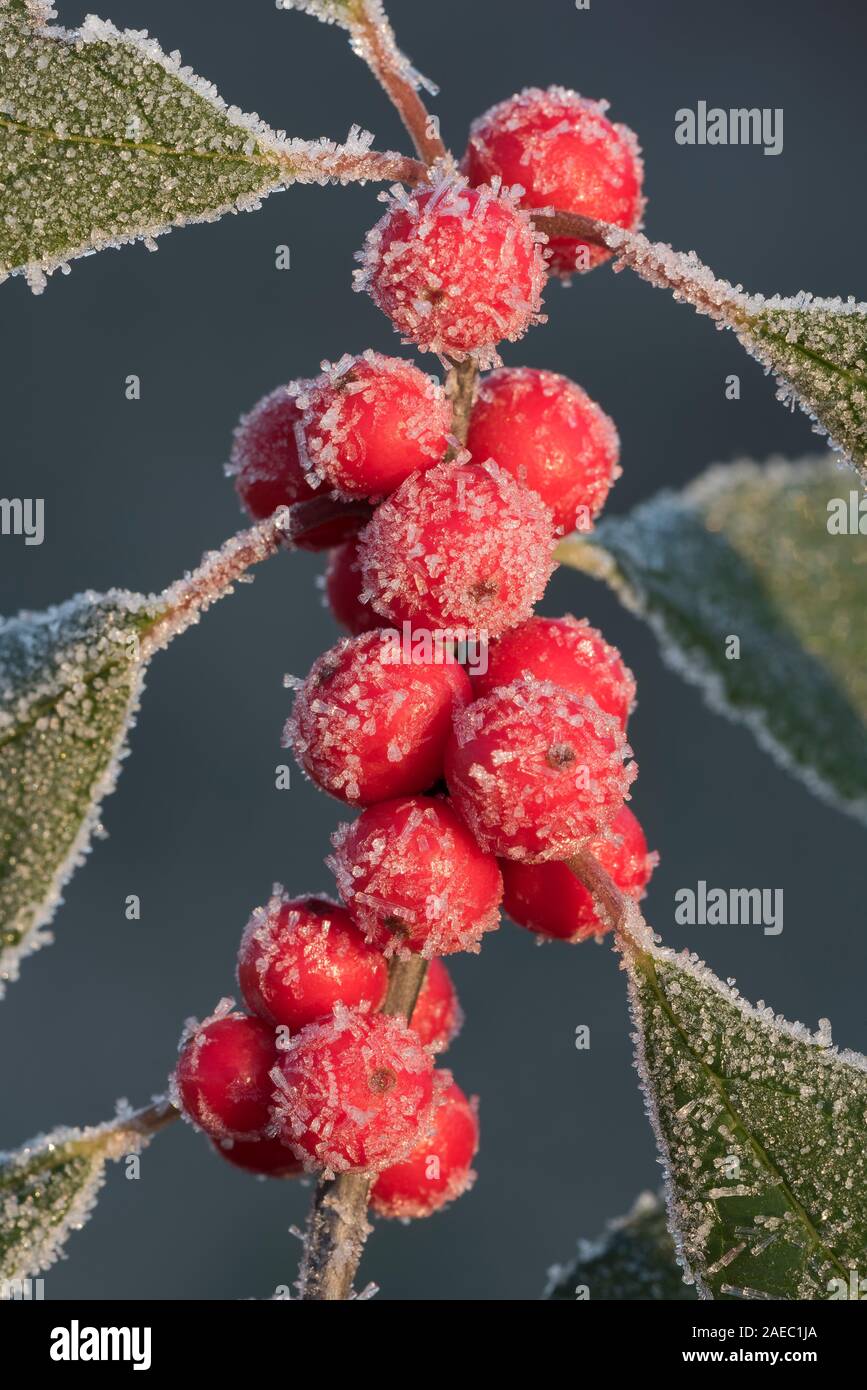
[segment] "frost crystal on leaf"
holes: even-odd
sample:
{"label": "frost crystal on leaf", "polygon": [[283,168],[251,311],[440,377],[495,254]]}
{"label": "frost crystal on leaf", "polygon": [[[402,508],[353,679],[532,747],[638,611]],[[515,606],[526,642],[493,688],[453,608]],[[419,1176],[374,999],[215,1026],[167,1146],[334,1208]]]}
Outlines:
{"label": "frost crystal on leaf", "polygon": [[[664,657],[686,679],[701,686],[712,708],[748,725],[766,750],[824,799],[860,819],[867,820],[867,628],[863,616],[867,602],[867,570],[862,562],[863,539],[858,530],[836,533],[830,519],[843,506],[849,515],[851,479],[831,456],[790,463],[775,459],[764,465],[744,462],[711,468],[682,493],[663,492],[624,517],[604,518],[591,538],[577,533],[558,546],[557,559],[604,578],[628,606],[645,617],[660,638]],[[733,660],[728,645],[731,634],[738,635],[739,656]]]}
{"label": "frost crystal on leaf", "polygon": [[788,1023],[766,1006],[752,1007],[691,954],[647,946],[626,949],[637,1063],[666,1178],[669,1215],[680,1260],[703,1297],[760,1297],[776,1299],[828,1299],[837,1290],[848,1289],[850,1270],[863,1269],[867,1231],[867,1147],[864,1142],[867,1107],[867,1058],[830,1048],[824,1032],[814,1035],[802,1025]]}
{"label": "frost crystal on leaf", "polygon": [[668,1230],[664,1203],[652,1193],[644,1192],[638,1197],[627,1215],[608,1222],[604,1234],[596,1240],[579,1239],[576,1255],[569,1265],[552,1267],[544,1297],[556,1301],[574,1301],[580,1288],[585,1287],[591,1301],[688,1301],[697,1299],[695,1286],[686,1282],[676,1262],[674,1245]]}
{"label": "frost crystal on leaf", "polygon": [[154,608],[138,596],[114,590],[105,596],[87,592],[41,614],[24,613],[0,623],[0,994],[6,982],[16,978],[20,959],[51,939],[43,929],[59,906],[62,887],[88,851],[102,799],[113,789],[143,681],[138,639],[154,617]]}
{"label": "frost crystal on leaf", "polygon": [[314,182],[372,177],[402,177],[399,157],[369,155],[370,138],[354,128],[346,145],[287,139],[258,119],[224,103],[214,88],[143,32],[117,30],[111,23],[89,16],[76,32],[50,25],[53,9],[41,0],[0,0],[0,268],[0,280],[21,272],[36,292],[44,288],[46,276],[76,257],[143,238],[148,241],[174,227],[258,207],[266,195],[295,181]]}
{"label": "frost crystal on leaf", "polygon": [[63,1256],[63,1248],[70,1233],[81,1228],[90,1216],[105,1178],[105,1163],[141,1151],[149,1137],[126,1126],[123,1117],[103,1125],[84,1129],[61,1128],[32,1140],[13,1153],[0,1153],[0,1283],[5,1284],[37,1275]]}
{"label": "frost crystal on leaf", "polygon": [[675,298],[714,318],[720,327],[731,327],[745,348],[777,379],[777,398],[787,405],[796,402],[813,419],[815,432],[828,435],[832,447],[844,454],[867,479],[867,303],[858,303],[852,298],[820,298],[804,291],[793,297],[751,295],[715,277],[693,252],[683,254],[662,243],[652,243],[642,235],[607,226],[603,238],[617,256],[616,269],[627,265],[652,284],[672,290]]}

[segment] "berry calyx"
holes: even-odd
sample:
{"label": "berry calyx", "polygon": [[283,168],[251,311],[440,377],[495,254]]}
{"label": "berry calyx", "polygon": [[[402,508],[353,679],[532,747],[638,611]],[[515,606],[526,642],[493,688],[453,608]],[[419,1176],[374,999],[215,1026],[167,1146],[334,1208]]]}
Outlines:
{"label": "berry calyx", "polygon": [[288,1148],[277,1139],[263,1138],[256,1141],[242,1140],[211,1140],[212,1146],[219,1155],[230,1164],[252,1174],[276,1178],[289,1178],[299,1176],[304,1170],[303,1165]]}
{"label": "berry calyx", "polygon": [[386,802],[369,808],[353,823],[342,825],[333,838],[336,853],[329,861],[346,907],[368,941],[387,955],[417,953],[430,957],[463,950],[478,951],[482,934],[498,926],[502,884],[496,859],[482,851],[458,815],[446,799],[415,796]]}
{"label": "berry calyx", "polygon": [[[631,231],[639,229],[643,212],[643,165],[637,138],[627,126],[610,122],[606,115],[608,103],[587,99],[568,89],[552,86],[545,90],[529,88],[496,105],[474,121],[461,168],[473,185],[486,184],[498,176],[505,185],[519,184],[524,191],[520,200],[524,208],[551,208],[597,218]],[[553,237],[548,248],[551,269],[564,276],[596,266],[610,257],[611,251],[567,237]]]}
{"label": "berry calyx", "polygon": [[325,578],[325,593],[332,613],[337,622],[354,635],[373,630],[383,625],[383,619],[370,603],[361,602],[361,594],[364,587],[356,540],[349,540],[331,551]]}
{"label": "berry calyx", "polygon": [[[604,934],[610,928],[598,915],[591,893],[563,863],[526,864],[503,860],[501,864],[504,884],[504,910],[515,923],[543,936],[574,942]],[[657,856],[649,853],[642,828],[631,810],[625,804],[614,819],[606,836],[590,842],[587,847],[621,890],[637,902],[642,897],[657,861]]]}
{"label": "berry calyx", "polygon": [[296,1035],[282,1052],[274,1077],[276,1087],[274,1120],[279,1135],[308,1169],[322,1168],[328,1171],[365,1170],[378,1171],[405,1158],[422,1137],[432,1131],[433,1119],[448,1073],[434,1075],[432,1057],[402,1018],[349,1010],[338,1004],[331,1018],[312,1024]]}
{"label": "berry calyx", "polygon": [[408,361],[368,351],[358,356],[345,355],[334,365],[323,363],[323,373],[312,381],[297,382],[289,389],[300,412],[299,435],[306,471],[344,498],[371,498],[387,495],[412,473],[440,462],[446,453],[451,425],[451,407],[440,384]]}
{"label": "berry calyx", "polygon": [[512,629],[488,648],[488,670],[471,678],[476,698],[487,696],[495,689],[527,675],[592,699],[605,714],[613,715],[624,730],[635,700],[635,679],[616,648],[607,643],[600,633],[586,621],[567,615],[561,618],[534,617]]}
{"label": "berry calyx", "polygon": [[330,1013],[339,1000],[348,1006],[378,1008],[384,1000],[389,976],[383,957],[368,944],[346,910],[324,898],[312,896],[292,899],[277,891],[265,907],[255,909],[243,934],[238,959],[238,982],[248,1009],[272,1025],[287,1025],[293,1032]]}
{"label": "berry calyx", "polygon": [[419,1142],[407,1158],[381,1172],[371,1190],[370,1205],[379,1216],[404,1219],[429,1216],[469,1190],[475,1178],[471,1165],[478,1148],[479,1133],[476,1104],[470,1101],[456,1084],[452,1083],[444,1093],[443,1101],[434,1116],[434,1133]]}
{"label": "berry calyx", "polygon": [[316,660],[307,678],[298,685],[293,712],[284,729],[284,745],[291,746],[302,767],[316,784],[339,799],[363,805],[428,789],[442,777],[445,746],[450,734],[452,715],[472,698],[469,679],[462,667],[451,661],[426,665],[405,660],[379,631],[345,639]]}
{"label": "berry calyx", "polygon": [[447,463],[411,477],[378,509],[359,539],[359,557],[366,587],[374,607],[389,619],[430,628],[457,628],[493,638],[530,615],[556,565],[553,556],[555,540],[551,515],[540,499],[491,462],[481,465]]}
{"label": "berry calyx", "polygon": [[213,1017],[198,1025],[183,1040],[173,1082],[179,1107],[190,1120],[213,1138],[243,1140],[259,1138],[269,1125],[269,1108],[273,1087],[269,1075],[278,1057],[274,1029],[260,1019],[229,1011],[231,1002],[225,1000]]}
{"label": "berry calyx", "polygon": [[541,247],[545,240],[509,193],[491,187],[470,189],[464,179],[447,176],[413,191],[382,195],[388,210],[368,233],[353,288],[368,291],[376,304],[389,316],[405,342],[456,360],[474,354],[484,366],[499,362],[494,346],[502,340],[517,341],[532,323],[540,321],[541,296],[547,273]]}
{"label": "berry calyx", "polygon": [[619,437],[612,421],[581,387],[560,374],[528,368],[501,368],[483,379],[470,418],[467,447],[475,460],[492,459],[524,486],[536,492],[551,510],[558,531],[590,530],[615,480],[619,475]]}
{"label": "berry calyx", "polygon": [[435,956],[429,963],[422,988],[419,994],[412,1014],[411,1025],[425,1046],[435,1053],[444,1052],[460,1031],[463,1023],[463,1014],[452,979],[442,960]]}
{"label": "berry calyx", "polygon": [[[279,507],[305,502],[328,502],[324,489],[315,490],[303,459],[304,451],[301,441],[301,411],[290,392],[298,383],[279,387],[261,399],[240,421],[235,431],[228,472],[234,476],[236,491],[243,506],[255,521],[270,517]],[[357,533],[361,521],[351,514],[334,516],[329,514],[320,524],[307,524],[293,539],[293,545],[310,550],[328,549]]]}
{"label": "berry calyx", "polygon": [[454,734],[446,753],[446,781],[454,803],[484,849],[500,856],[532,863],[565,858],[606,831],[621,807],[637,769],[625,760],[630,751],[618,722],[586,698],[528,676],[498,689],[456,714]]}

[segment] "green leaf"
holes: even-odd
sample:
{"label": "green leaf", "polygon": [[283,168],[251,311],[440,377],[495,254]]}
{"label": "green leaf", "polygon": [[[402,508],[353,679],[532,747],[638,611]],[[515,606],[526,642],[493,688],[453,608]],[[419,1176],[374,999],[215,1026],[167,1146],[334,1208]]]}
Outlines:
{"label": "green leaf", "polygon": [[141,1152],[155,1131],[175,1116],[169,1109],[158,1119],[159,1105],[146,1112],[129,1113],[103,1125],[81,1129],[64,1127],[28,1142],[15,1152],[0,1153],[0,1297],[21,1297],[20,1282],[40,1273],[61,1257],[70,1232],[80,1229],[90,1216],[105,1179],[105,1163]]}
{"label": "green leaf", "polygon": [[867,1106],[867,1058],[831,1047],[829,1023],[823,1020],[816,1035],[775,1015],[761,1002],[754,1009],[695,958],[647,943],[626,950],[638,1067],[666,1175],[669,1215],[679,1255],[702,1295],[716,1298],[845,1299],[867,1266],[867,1146],[864,1141]]}
{"label": "green leaf", "polygon": [[838,298],[818,298],[806,292],[790,298],[751,296],[719,279],[691,253],[686,256],[661,243],[651,243],[645,236],[605,226],[602,238],[617,253],[617,267],[627,265],[651,283],[673,290],[675,297],[733,330],[745,348],[777,378],[779,400],[789,405],[795,400],[815,422],[816,433],[829,434],[831,446],[846,455],[863,477],[867,479],[867,304]]}
{"label": "green leaf", "polygon": [[[840,505],[856,524],[860,494],[831,458],[796,463],[734,464],[710,469],[682,493],[663,492],[625,517],[605,518],[590,536],[569,536],[557,550],[561,561],[606,579],[629,607],[646,618],[661,639],[663,655],[686,678],[702,687],[712,707],[748,725],[768,750],[820,795],[861,820],[867,820],[867,540],[860,534],[832,534]],[[732,658],[731,636],[739,639],[739,658]]]}
{"label": "green leaf", "polygon": [[3,188],[0,222],[0,280],[21,272],[36,291],[43,289],[46,275],[89,252],[145,238],[153,250],[153,238],[173,227],[218,218],[225,213],[259,207],[262,197],[295,181],[327,182],[329,178],[401,177],[392,159],[380,173],[369,150],[370,137],[353,129],[346,146],[286,139],[254,116],[226,106],[213,88],[142,32],[119,31],[110,23],[89,15],[78,31],[50,26],[51,6],[44,0],[0,0],[0,184]]}
{"label": "green leaf", "polygon": [[113,789],[126,738],[141,692],[143,664],[139,655],[139,639],[156,617],[154,602],[116,590],[104,596],[87,593],[40,614],[25,613],[0,623],[0,993],[5,983],[17,977],[20,959],[51,939],[44,930],[60,902],[62,887],[87,852],[103,797]]}
{"label": "green leaf", "polygon": [[550,1272],[545,1298],[557,1301],[575,1301],[578,1289],[586,1289],[589,1300],[628,1301],[632,1300],[693,1301],[697,1298],[695,1286],[684,1282],[682,1269],[677,1265],[674,1244],[668,1230],[664,1204],[653,1194],[646,1192],[640,1195],[627,1215],[609,1222],[603,1235],[596,1241],[579,1240],[576,1256],[567,1267],[555,1267]]}

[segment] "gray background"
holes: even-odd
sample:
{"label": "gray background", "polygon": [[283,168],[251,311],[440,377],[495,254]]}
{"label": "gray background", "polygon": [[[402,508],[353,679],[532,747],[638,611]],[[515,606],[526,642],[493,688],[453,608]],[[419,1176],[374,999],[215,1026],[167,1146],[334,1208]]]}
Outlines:
{"label": "gray background", "polygon": [[[161,588],[240,525],[232,488],[220,475],[235,417],[267,389],[347,350],[401,350],[385,318],[350,288],[352,256],[377,213],[374,189],[296,189],[269,199],[261,212],[171,234],[154,256],[139,246],[79,263],[37,300],[17,281],[3,287],[2,495],[45,497],[48,535],[41,549],[1,540],[0,611],[45,606],[85,587]],[[0,1009],[3,1068],[0,1145],[11,1146],[47,1126],[102,1120],[121,1094],[141,1103],[164,1082],[182,1021],[232,991],[234,951],[248,913],[280,878],[296,893],[328,886],[322,860],[342,809],[296,777],[290,793],[274,790],[286,671],[302,672],[335,634],[315,589],[320,557],[281,556],[154,664],[120,788],[104,808],[110,836],[70,885],[53,947],[29,961]],[[460,150],[471,117],[523,85],[559,82],[613,101],[613,116],[634,126],[646,151],[649,232],[700,253],[716,272],[761,291],[865,294],[863,250],[864,11],[854,3],[736,0],[714,7],[689,0],[596,0],[585,14],[565,0],[524,5],[462,0],[392,4],[403,47],[440,85],[444,137]],[[655,1155],[632,1070],[623,981],[607,947],[537,949],[531,936],[505,924],[477,957],[453,959],[468,1024],[448,1059],[463,1087],[481,1095],[483,1138],[477,1189],[448,1213],[408,1229],[380,1224],[363,1266],[389,1299],[509,1299],[537,1297],[547,1267],[658,1179]],[[639,677],[640,706],[631,731],[641,769],[633,802],[663,860],[647,903],[650,919],[671,944],[695,946],[720,973],[795,1019],[833,1018],[837,1041],[863,1048],[863,831],[815,801],[662,666],[653,638],[592,582],[564,572],[552,582],[543,611],[587,613],[620,646]],[[579,380],[611,412],[622,434],[624,474],[611,500],[616,512],[716,461],[819,450],[805,417],[788,415],[734,340],[631,277],[602,269],[546,299],[550,322],[504,354],[508,361],[550,366]],[[308,1198],[298,1185],[257,1183],[220,1162],[189,1128],[173,1128],[152,1145],[137,1183],[114,1171],[96,1215],[46,1281],[47,1298],[262,1298],[294,1275],[298,1247],[287,1229],[302,1220]],[[296,135],[341,137],[355,120],[375,130],[379,147],[407,147],[396,118],[338,32],[269,4],[104,0],[99,12],[122,26],[147,27],[236,103]],[[752,148],[679,148],[673,139],[675,109],[698,102],[785,108],[785,153],[773,159]],[[712,884],[785,888],[785,931],[775,939],[754,928],[675,928],[672,894],[702,877]],[[125,921],[124,898],[141,895],[142,922]],[[142,376],[141,401],[124,400],[126,374]],[[742,400],[725,400],[724,377],[741,374]],[[291,245],[292,271],[273,268],[277,244]],[[591,1051],[574,1050],[576,1025],[591,1026]],[[75,25],[86,7],[66,2],[60,19]]]}

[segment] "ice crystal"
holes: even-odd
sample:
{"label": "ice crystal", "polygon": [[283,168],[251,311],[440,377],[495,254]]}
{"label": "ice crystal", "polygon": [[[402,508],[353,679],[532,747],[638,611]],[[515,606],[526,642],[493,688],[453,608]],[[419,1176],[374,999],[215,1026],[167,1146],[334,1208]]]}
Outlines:
{"label": "ice crystal", "polygon": [[777,398],[787,405],[796,401],[814,422],[815,432],[828,435],[832,447],[845,454],[867,478],[867,305],[850,298],[821,298],[804,291],[792,297],[747,295],[742,288],[719,279],[693,253],[683,254],[662,243],[651,243],[645,236],[608,226],[604,238],[617,257],[617,268],[627,265],[651,283],[672,290],[674,297],[713,317],[719,326],[732,328],[745,348],[777,379]]}
{"label": "ice crystal", "polygon": [[138,638],[154,614],[144,598],[114,590],[103,596],[88,592],[41,614],[24,613],[0,623],[0,988],[17,975],[19,960],[51,939],[44,929],[56,910],[64,884],[88,850],[102,800],[113,788],[142,685]]}
{"label": "ice crystal", "polygon": [[573,1261],[565,1266],[555,1266],[550,1271],[544,1298],[559,1301],[573,1301],[584,1288],[590,1300],[642,1300],[685,1301],[697,1298],[695,1286],[686,1282],[676,1262],[674,1246],[668,1230],[664,1203],[652,1193],[644,1192],[639,1195],[628,1214],[607,1223],[604,1234],[594,1241],[580,1239]]}
{"label": "ice crystal", "polygon": [[[831,456],[790,463],[775,459],[764,465],[743,462],[711,468],[683,493],[664,492],[624,517],[605,518],[592,537],[574,535],[558,548],[558,559],[606,578],[627,605],[644,616],[660,638],[665,658],[685,678],[701,687],[713,709],[749,726],[765,749],[820,796],[861,819],[867,818],[867,629],[862,618],[867,600],[867,571],[861,561],[860,534],[829,534],[829,507],[841,498],[848,503],[849,479]],[[733,634],[739,641],[739,659],[729,659],[728,644]]]}
{"label": "ice crystal", "polygon": [[90,1216],[105,1178],[105,1163],[142,1150],[149,1136],[125,1125],[124,1116],[102,1125],[83,1129],[62,1127],[30,1141],[14,1152],[0,1153],[0,1283],[4,1284],[37,1275],[63,1256],[63,1248],[70,1233],[81,1228]]}
{"label": "ice crystal", "polygon": [[0,172],[3,189],[0,222],[0,279],[21,272],[35,291],[43,289],[48,275],[79,255],[143,238],[153,250],[155,237],[171,228],[259,206],[264,196],[295,181],[318,182],[375,176],[401,177],[387,156],[385,174],[377,174],[380,157],[368,155],[371,137],[354,127],[346,144],[289,140],[258,119],[224,103],[214,88],[142,31],[122,31],[92,15],[74,32],[50,24],[55,12],[44,0],[0,0]]}
{"label": "ice crystal", "polygon": [[752,1007],[693,955],[645,944],[626,952],[638,1068],[665,1175],[669,1215],[681,1264],[703,1297],[766,1297],[778,1299],[824,1299],[863,1262],[867,1230],[867,1150],[864,1131],[867,1108],[867,1058],[828,1047],[826,1029],[814,1035],[802,1025],[789,1023],[766,1006]]}

